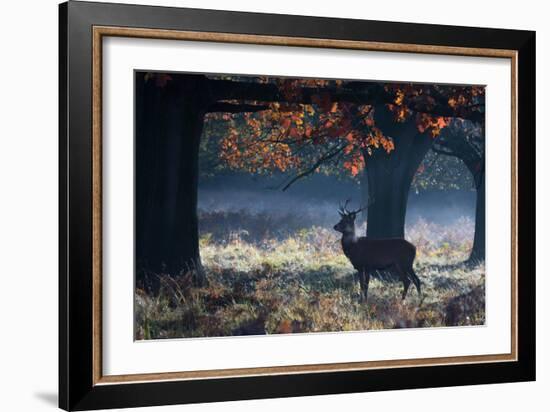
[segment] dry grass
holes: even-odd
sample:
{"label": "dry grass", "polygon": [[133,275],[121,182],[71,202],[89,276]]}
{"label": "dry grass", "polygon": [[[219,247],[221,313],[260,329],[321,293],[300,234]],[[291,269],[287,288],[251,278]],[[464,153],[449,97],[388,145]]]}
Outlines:
{"label": "dry grass", "polygon": [[407,230],[407,237],[418,249],[415,269],[422,282],[424,298],[422,302],[412,287],[405,301],[400,299],[402,284],[387,280],[373,279],[370,284],[368,304],[359,303],[359,287],[354,277],[354,269],[342,253],[337,232],[320,227],[296,230],[292,236],[248,239],[248,230],[232,231],[214,243],[212,234],[203,232],[201,239],[201,255],[209,283],[207,287],[196,288],[191,285],[191,274],[178,278],[160,274],[160,290],[149,294],[141,289],[136,289],[136,339],[146,339],[310,332],[347,331],[396,328],[435,327],[450,325],[479,325],[485,322],[484,264],[472,267],[459,264],[469,255],[473,226],[471,221],[464,219],[451,226],[438,226],[421,220]]}

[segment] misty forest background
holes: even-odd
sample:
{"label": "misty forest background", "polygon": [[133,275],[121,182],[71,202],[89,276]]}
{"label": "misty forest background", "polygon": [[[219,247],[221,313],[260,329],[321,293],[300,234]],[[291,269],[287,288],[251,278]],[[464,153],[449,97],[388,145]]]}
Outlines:
{"label": "misty forest background", "polygon": [[[136,252],[137,256],[135,334],[140,339],[317,332],[484,324],[485,317],[484,87],[475,86],[425,85],[259,77],[149,73],[136,73]],[[331,228],[340,220],[336,208],[348,198],[354,207],[366,206],[356,223],[357,235],[375,238],[404,237],[417,247],[415,270],[423,283],[423,300],[412,290],[405,301],[401,301],[400,285],[390,273],[380,273],[371,281],[368,304],[361,303],[355,271],[341,250],[340,235]]]}

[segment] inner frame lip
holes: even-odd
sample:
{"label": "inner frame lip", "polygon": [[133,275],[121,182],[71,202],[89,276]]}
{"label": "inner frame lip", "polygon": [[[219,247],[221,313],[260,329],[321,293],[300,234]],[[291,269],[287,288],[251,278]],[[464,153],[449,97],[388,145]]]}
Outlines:
{"label": "inner frame lip", "polygon": [[[503,362],[518,361],[517,306],[517,190],[518,181],[517,158],[517,75],[518,54],[517,50],[430,45],[330,39],[191,31],[96,25],[92,25],[92,124],[93,226],[92,298],[93,372],[92,381],[94,386],[115,383],[133,383],[154,381],[208,379],[308,373],[412,367]],[[202,371],[163,372],[159,373],[123,375],[102,375],[102,343],[101,318],[102,314],[101,279],[101,179],[101,119],[102,101],[101,97],[102,45],[103,37],[120,37],[213,42],[298,47],[309,47],[409,53],[504,58],[511,59],[512,89],[512,200],[512,266],[512,297],[511,301],[512,315],[511,354],[475,355],[463,357],[421,358],[409,360],[395,360],[272,367],[225,369]],[[379,366],[374,366],[372,362],[384,362]],[[414,83],[404,82],[389,81],[395,83]],[[166,73],[171,71],[158,71]]]}

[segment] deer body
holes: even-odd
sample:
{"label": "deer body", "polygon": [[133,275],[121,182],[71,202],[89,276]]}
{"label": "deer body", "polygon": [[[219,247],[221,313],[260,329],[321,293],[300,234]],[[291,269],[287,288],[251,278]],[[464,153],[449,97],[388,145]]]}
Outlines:
{"label": "deer body", "polygon": [[361,209],[351,212],[346,210],[345,206],[340,209],[341,221],[333,227],[342,234],[342,248],[345,255],[350,261],[359,274],[362,299],[366,302],[371,272],[379,270],[390,271],[397,275],[403,283],[404,288],[402,298],[405,299],[409,286],[412,281],[420,296],[421,292],[420,281],[413,269],[413,265],[416,254],[416,247],[404,239],[398,238],[372,239],[365,237],[357,237],[355,233],[355,217]]}

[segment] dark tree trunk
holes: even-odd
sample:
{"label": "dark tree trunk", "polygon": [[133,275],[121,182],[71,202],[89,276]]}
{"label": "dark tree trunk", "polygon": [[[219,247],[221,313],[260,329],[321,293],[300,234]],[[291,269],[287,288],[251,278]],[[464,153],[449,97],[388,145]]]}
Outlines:
{"label": "dark tree trunk", "polygon": [[485,163],[484,154],[475,153],[471,148],[463,144],[464,148],[457,152],[461,155],[459,156],[472,174],[476,190],[476,201],[475,228],[473,246],[467,263],[476,264],[485,260],[485,226],[486,222],[485,215]]}
{"label": "dark tree trunk", "polygon": [[200,84],[200,78],[185,82],[169,81],[163,86],[138,78],[136,92],[136,116],[138,123],[136,127],[136,183],[136,218],[135,222],[136,238],[136,252],[138,267],[151,272],[178,275],[192,271],[198,284],[203,284],[205,280],[200,258],[198,240],[197,196],[198,180],[198,152],[203,123],[205,104],[198,99],[196,91]]}
{"label": "dark tree trunk", "polygon": [[479,181],[477,185],[476,198],[475,234],[472,250],[468,262],[476,264],[485,260],[485,227],[486,223],[485,214],[485,174],[483,170],[480,174]]}
{"label": "dark tree trunk", "polygon": [[395,149],[388,154],[381,148],[373,151],[372,155],[364,154],[369,193],[367,227],[367,237],[376,238],[383,238],[394,237],[403,238],[408,197],[413,178],[419,166],[432,144],[432,137],[427,133],[418,133],[414,119],[401,123],[394,121],[393,114],[383,106],[376,106],[375,113],[376,126],[381,129],[384,134],[393,138]]}

